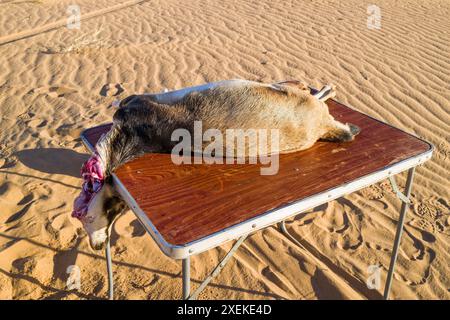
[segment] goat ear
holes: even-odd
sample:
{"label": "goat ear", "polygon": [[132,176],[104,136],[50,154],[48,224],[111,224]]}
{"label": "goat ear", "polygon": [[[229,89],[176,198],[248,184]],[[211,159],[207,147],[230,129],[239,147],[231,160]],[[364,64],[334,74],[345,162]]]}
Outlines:
{"label": "goat ear", "polygon": [[323,102],[330,98],[332,98],[336,96],[336,90],[335,92],[336,87],[333,85],[327,85],[323,87],[322,88],[322,89],[317,92],[313,94],[314,97]]}
{"label": "goat ear", "polygon": [[270,86],[271,89],[276,91],[280,93],[287,94],[289,93],[289,89],[285,86],[280,83],[276,83],[271,85]]}
{"label": "goat ear", "polygon": [[133,100],[138,96],[136,95],[132,95],[120,101],[119,108],[121,108],[125,107]]}
{"label": "goat ear", "polygon": [[113,115],[113,123],[121,124],[126,122],[132,117],[136,119],[141,119],[140,114],[144,110],[142,109],[148,108],[148,104],[154,102],[148,101],[141,96],[133,95],[122,100],[120,107]]}
{"label": "goat ear", "polygon": [[304,82],[297,80],[290,80],[286,81],[278,82],[271,85],[278,85],[294,87],[301,90],[310,90],[308,86]]}

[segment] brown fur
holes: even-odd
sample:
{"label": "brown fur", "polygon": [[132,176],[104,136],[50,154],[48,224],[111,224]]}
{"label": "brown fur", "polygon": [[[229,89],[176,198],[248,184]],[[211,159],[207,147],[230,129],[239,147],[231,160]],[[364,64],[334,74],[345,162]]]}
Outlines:
{"label": "brown fur", "polygon": [[[226,129],[278,129],[280,133],[279,150],[271,150],[282,153],[293,152],[309,148],[319,139],[334,141],[351,141],[358,130],[352,131],[350,126],[337,122],[329,113],[327,105],[312,95],[309,90],[303,83],[296,81],[289,81],[268,86],[262,84],[249,82],[238,86],[219,86],[215,88],[199,92],[191,92],[178,101],[172,104],[162,104],[157,102],[156,95],[138,95],[129,97],[121,102],[120,108],[114,116],[115,126],[125,126],[134,121],[135,128],[145,125],[153,137],[147,142],[159,151],[169,152],[176,142],[170,142],[171,133],[178,128],[184,128],[193,133],[193,124],[195,120],[202,121],[203,131],[211,128],[218,129],[224,134]],[[209,143],[205,142],[204,147]]]}

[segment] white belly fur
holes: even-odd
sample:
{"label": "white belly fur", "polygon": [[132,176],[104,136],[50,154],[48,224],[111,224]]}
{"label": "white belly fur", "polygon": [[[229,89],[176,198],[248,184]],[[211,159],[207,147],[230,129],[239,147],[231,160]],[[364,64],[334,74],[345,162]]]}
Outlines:
{"label": "white belly fur", "polygon": [[182,99],[188,94],[192,92],[200,92],[215,88],[221,86],[227,87],[243,85],[249,85],[270,86],[272,85],[246,80],[235,79],[231,80],[226,80],[215,82],[208,83],[201,85],[196,86],[188,87],[182,89],[156,94],[143,94],[146,95],[151,95],[155,97],[157,102],[162,104],[166,104],[170,105],[176,103]]}

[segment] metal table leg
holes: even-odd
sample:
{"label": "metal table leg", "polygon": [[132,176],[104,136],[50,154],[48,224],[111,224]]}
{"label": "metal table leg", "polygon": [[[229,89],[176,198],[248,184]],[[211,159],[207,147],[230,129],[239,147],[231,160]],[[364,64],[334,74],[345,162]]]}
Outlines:
{"label": "metal table leg", "polygon": [[110,240],[108,236],[108,238],[105,250],[106,255],[106,259],[108,276],[108,299],[110,300],[114,300],[114,285],[113,280],[112,263],[110,245]]}
{"label": "metal table leg", "polygon": [[188,257],[182,260],[182,295],[185,300],[189,298],[190,292],[190,257]]}
{"label": "metal table leg", "polygon": [[286,227],[285,220],[284,220],[280,222],[279,221],[278,226],[283,234],[290,240],[298,246],[302,248],[304,248],[303,247],[300,242],[291,235],[288,231]]}
{"label": "metal table leg", "polygon": [[409,199],[411,191],[413,179],[414,172],[415,168],[409,169],[406,183],[405,188],[405,193],[404,195],[399,192],[394,179],[390,178],[391,183],[393,187],[394,191],[397,195],[402,201],[399,220],[396,233],[390,264],[385,286],[384,295],[384,299],[389,299],[391,284],[392,286],[392,279],[398,254],[398,250],[401,242],[402,233],[407,210],[410,204],[410,200]]}
{"label": "metal table leg", "polygon": [[[390,264],[385,286],[384,295],[384,299],[389,299],[390,289],[391,288],[393,275],[398,254],[398,250],[401,242],[401,237],[403,232],[404,222],[406,217],[406,213],[410,203],[409,197],[410,197],[413,179],[415,168],[409,169],[406,183],[405,188],[405,194],[400,192],[396,183],[393,177],[389,178],[396,196],[402,201],[399,220],[396,233]],[[285,224],[285,222],[283,219],[278,225],[283,234],[293,242],[299,246],[303,247],[288,231]]]}
{"label": "metal table leg", "polygon": [[183,295],[183,299],[191,300],[195,300],[203,289],[209,284],[214,277],[216,277],[225,266],[229,260],[233,255],[246,238],[247,236],[246,234],[238,239],[230,250],[215,268],[210,274],[191,295],[190,292],[190,256],[182,260],[182,281]]}
{"label": "metal table leg", "polygon": [[230,250],[215,268],[210,274],[200,285],[187,299],[192,300],[197,299],[198,296],[201,292],[211,281],[214,278],[219,274],[236,251],[244,241],[246,239],[247,235],[246,235],[239,238]]}

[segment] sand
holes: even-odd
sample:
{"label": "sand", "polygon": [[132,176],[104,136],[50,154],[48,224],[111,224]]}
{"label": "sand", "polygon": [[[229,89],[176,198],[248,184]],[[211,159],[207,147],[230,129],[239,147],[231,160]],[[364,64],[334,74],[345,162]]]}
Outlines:
{"label": "sand", "polygon": [[[337,99],[361,111],[428,140],[436,146],[432,160],[418,168],[412,193],[413,206],[408,215],[392,290],[392,299],[450,299],[449,255],[450,227],[449,173],[450,163],[450,2],[442,0],[376,1],[382,12],[381,30],[367,29],[367,3],[356,0],[340,1],[305,1],[155,0],[149,1],[79,0],[82,16],[80,30],[66,28],[67,8],[73,1],[42,0],[38,1],[0,1],[0,299],[105,299],[107,289],[106,271],[103,254],[90,249],[80,223],[70,217],[73,200],[80,188],[79,168],[88,155],[79,138],[81,129],[110,121],[114,110],[110,103],[133,93],[155,92],[224,79],[239,78],[268,82],[297,78],[317,87],[332,82],[338,86]],[[386,276],[400,202],[395,197],[387,180],[376,185],[296,216],[287,223],[289,229],[301,242],[302,248],[295,246],[274,227],[253,234],[243,245],[220,275],[200,294],[200,299],[380,299],[383,287],[371,291],[366,285],[370,265],[380,265],[382,284]],[[117,220],[112,235],[116,299],[175,299],[181,296],[181,263],[165,257],[129,210]],[[193,287],[197,286],[230,247],[230,243],[192,258]],[[74,270],[80,273],[80,288],[68,290],[67,281],[75,277]],[[406,181],[403,175],[397,180],[402,187]]]}

